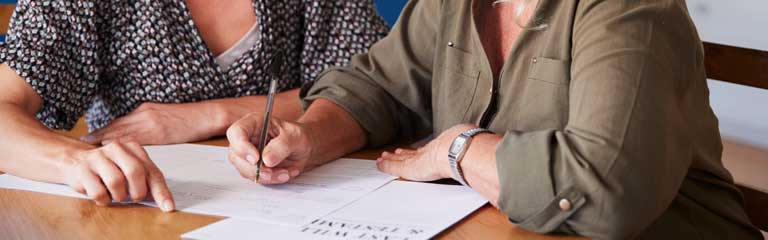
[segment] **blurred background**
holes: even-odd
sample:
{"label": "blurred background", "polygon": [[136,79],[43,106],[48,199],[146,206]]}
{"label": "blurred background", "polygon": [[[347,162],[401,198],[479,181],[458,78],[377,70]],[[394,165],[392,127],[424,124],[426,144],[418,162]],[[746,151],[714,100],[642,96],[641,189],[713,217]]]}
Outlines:
{"label": "blurred background", "polygon": [[[768,31],[765,30],[768,25],[768,0],[735,0],[731,1],[715,0],[687,0],[691,16],[697,26],[702,40],[722,44],[762,50],[768,50]],[[721,134],[727,138],[758,147],[768,149],[768,91],[744,86],[738,86],[733,84],[710,80],[711,104],[720,119]],[[394,24],[401,9],[408,0],[375,0],[380,13],[390,24]],[[4,34],[7,29],[7,20],[11,15],[15,1],[0,0],[0,41],[4,40]]]}
{"label": "blurred background", "polygon": [[[734,0],[730,1],[716,0],[687,0],[689,11],[697,27],[702,40],[722,44],[768,51],[768,13],[768,0]],[[768,150],[768,90],[764,90],[727,83],[719,81],[709,80],[711,104],[720,121],[721,132],[725,137],[763,148]]]}

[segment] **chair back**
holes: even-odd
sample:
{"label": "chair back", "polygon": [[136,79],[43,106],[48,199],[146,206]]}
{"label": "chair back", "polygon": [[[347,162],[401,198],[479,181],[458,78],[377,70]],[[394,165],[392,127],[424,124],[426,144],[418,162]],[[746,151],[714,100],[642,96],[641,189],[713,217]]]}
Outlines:
{"label": "chair back", "polygon": [[[764,89],[768,89],[768,52],[764,51],[730,46],[706,42],[703,44],[705,53],[705,65],[708,78],[746,86]],[[741,190],[744,196],[746,210],[753,224],[764,231],[768,231],[768,191],[768,182],[760,183],[741,183],[737,181],[737,185]],[[768,174],[768,168],[759,170],[751,169],[749,173],[744,173],[731,170],[731,173],[738,179],[740,174],[753,174],[756,172],[764,174]],[[764,161],[767,159],[733,159],[729,161]],[[761,168],[765,168],[766,164],[753,164]],[[728,152],[726,151],[723,157],[728,158]],[[763,109],[763,111],[768,111],[767,107]],[[751,164],[747,162],[743,164]],[[758,188],[752,186],[759,186]]]}

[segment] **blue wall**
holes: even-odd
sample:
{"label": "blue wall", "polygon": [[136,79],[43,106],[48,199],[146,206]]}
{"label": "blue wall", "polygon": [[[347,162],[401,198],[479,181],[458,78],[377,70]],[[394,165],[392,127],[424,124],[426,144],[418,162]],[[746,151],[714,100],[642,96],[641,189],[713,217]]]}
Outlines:
{"label": "blue wall", "polygon": [[376,0],[374,1],[378,8],[379,13],[386,19],[390,26],[395,23],[400,13],[402,8],[407,2],[407,0]]}

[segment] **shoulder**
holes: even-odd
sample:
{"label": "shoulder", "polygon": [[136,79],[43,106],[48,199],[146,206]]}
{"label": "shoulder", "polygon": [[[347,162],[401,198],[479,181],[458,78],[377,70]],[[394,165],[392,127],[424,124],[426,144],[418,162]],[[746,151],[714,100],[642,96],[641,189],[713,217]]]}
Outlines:
{"label": "shoulder", "polygon": [[[607,20],[640,21],[659,21],[670,20],[669,17],[678,17],[674,20],[683,20],[682,17],[688,17],[687,7],[684,0],[645,0],[627,1],[605,0],[574,0],[577,2],[576,6],[576,18],[587,18],[585,17],[600,18]],[[619,19],[616,19],[617,16],[623,16]]]}
{"label": "shoulder", "polygon": [[373,0],[347,0],[339,1],[317,0],[303,0],[304,9],[308,12],[318,12],[314,10],[323,10],[322,12],[327,15],[334,14],[361,12],[371,11],[377,9]]}
{"label": "shoulder", "polygon": [[34,0],[21,0],[16,3],[17,11],[34,11],[41,14],[65,14],[74,17],[83,17],[82,14],[88,12],[96,12],[101,8],[108,5],[108,3],[90,0],[79,0],[75,1],[67,0],[40,1]]}
{"label": "shoulder", "polygon": [[675,45],[699,45],[700,41],[695,26],[690,18],[685,1],[681,0],[649,0],[627,1],[605,0],[577,0],[577,5],[573,23],[574,35],[601,35],[606,34],[621,38],[647,39],[646,43],[663,41]]}
{"label": "shoulder", "polygon": [[95,25],[102,17],[108,8],[108,3],[96,1],[84,0],[79,0],[75,1],[67,0],[40,1],[34,0],[19,0],[16,5],[11,24],[23,25],[27,27],[31,27],[32,23],[53,26],[76,26],[71,29],[77,29],[84,28],[89,25]]}

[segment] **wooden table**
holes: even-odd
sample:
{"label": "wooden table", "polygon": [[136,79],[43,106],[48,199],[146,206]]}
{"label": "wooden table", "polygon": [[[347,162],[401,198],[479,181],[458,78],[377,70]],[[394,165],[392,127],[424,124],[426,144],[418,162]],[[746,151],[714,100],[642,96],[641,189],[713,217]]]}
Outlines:
{"label": "wooden table", "polygon": [[[87,200],[16,190],[0,189],[0,238],[5,239],[177,239],[184,233],[221,220],[222,217],[209,216],[180,212],[164,214],[157,209],[139,205],[129,205],[114,207],[99,207]],[[545,236],[532,233],[510,224],[502,213],[491,206],[486,205],[446,231],[439,235],[438,239],[576,239],[572,238]],[[363,151],[351,155],[350,158],[375,159],[382,151]],[[61,133],[71,137],[79,137],[87,132],[81,121],[74,130]],[[207,145],[228,146],[226,139],[218,139],[198,143]]]}

